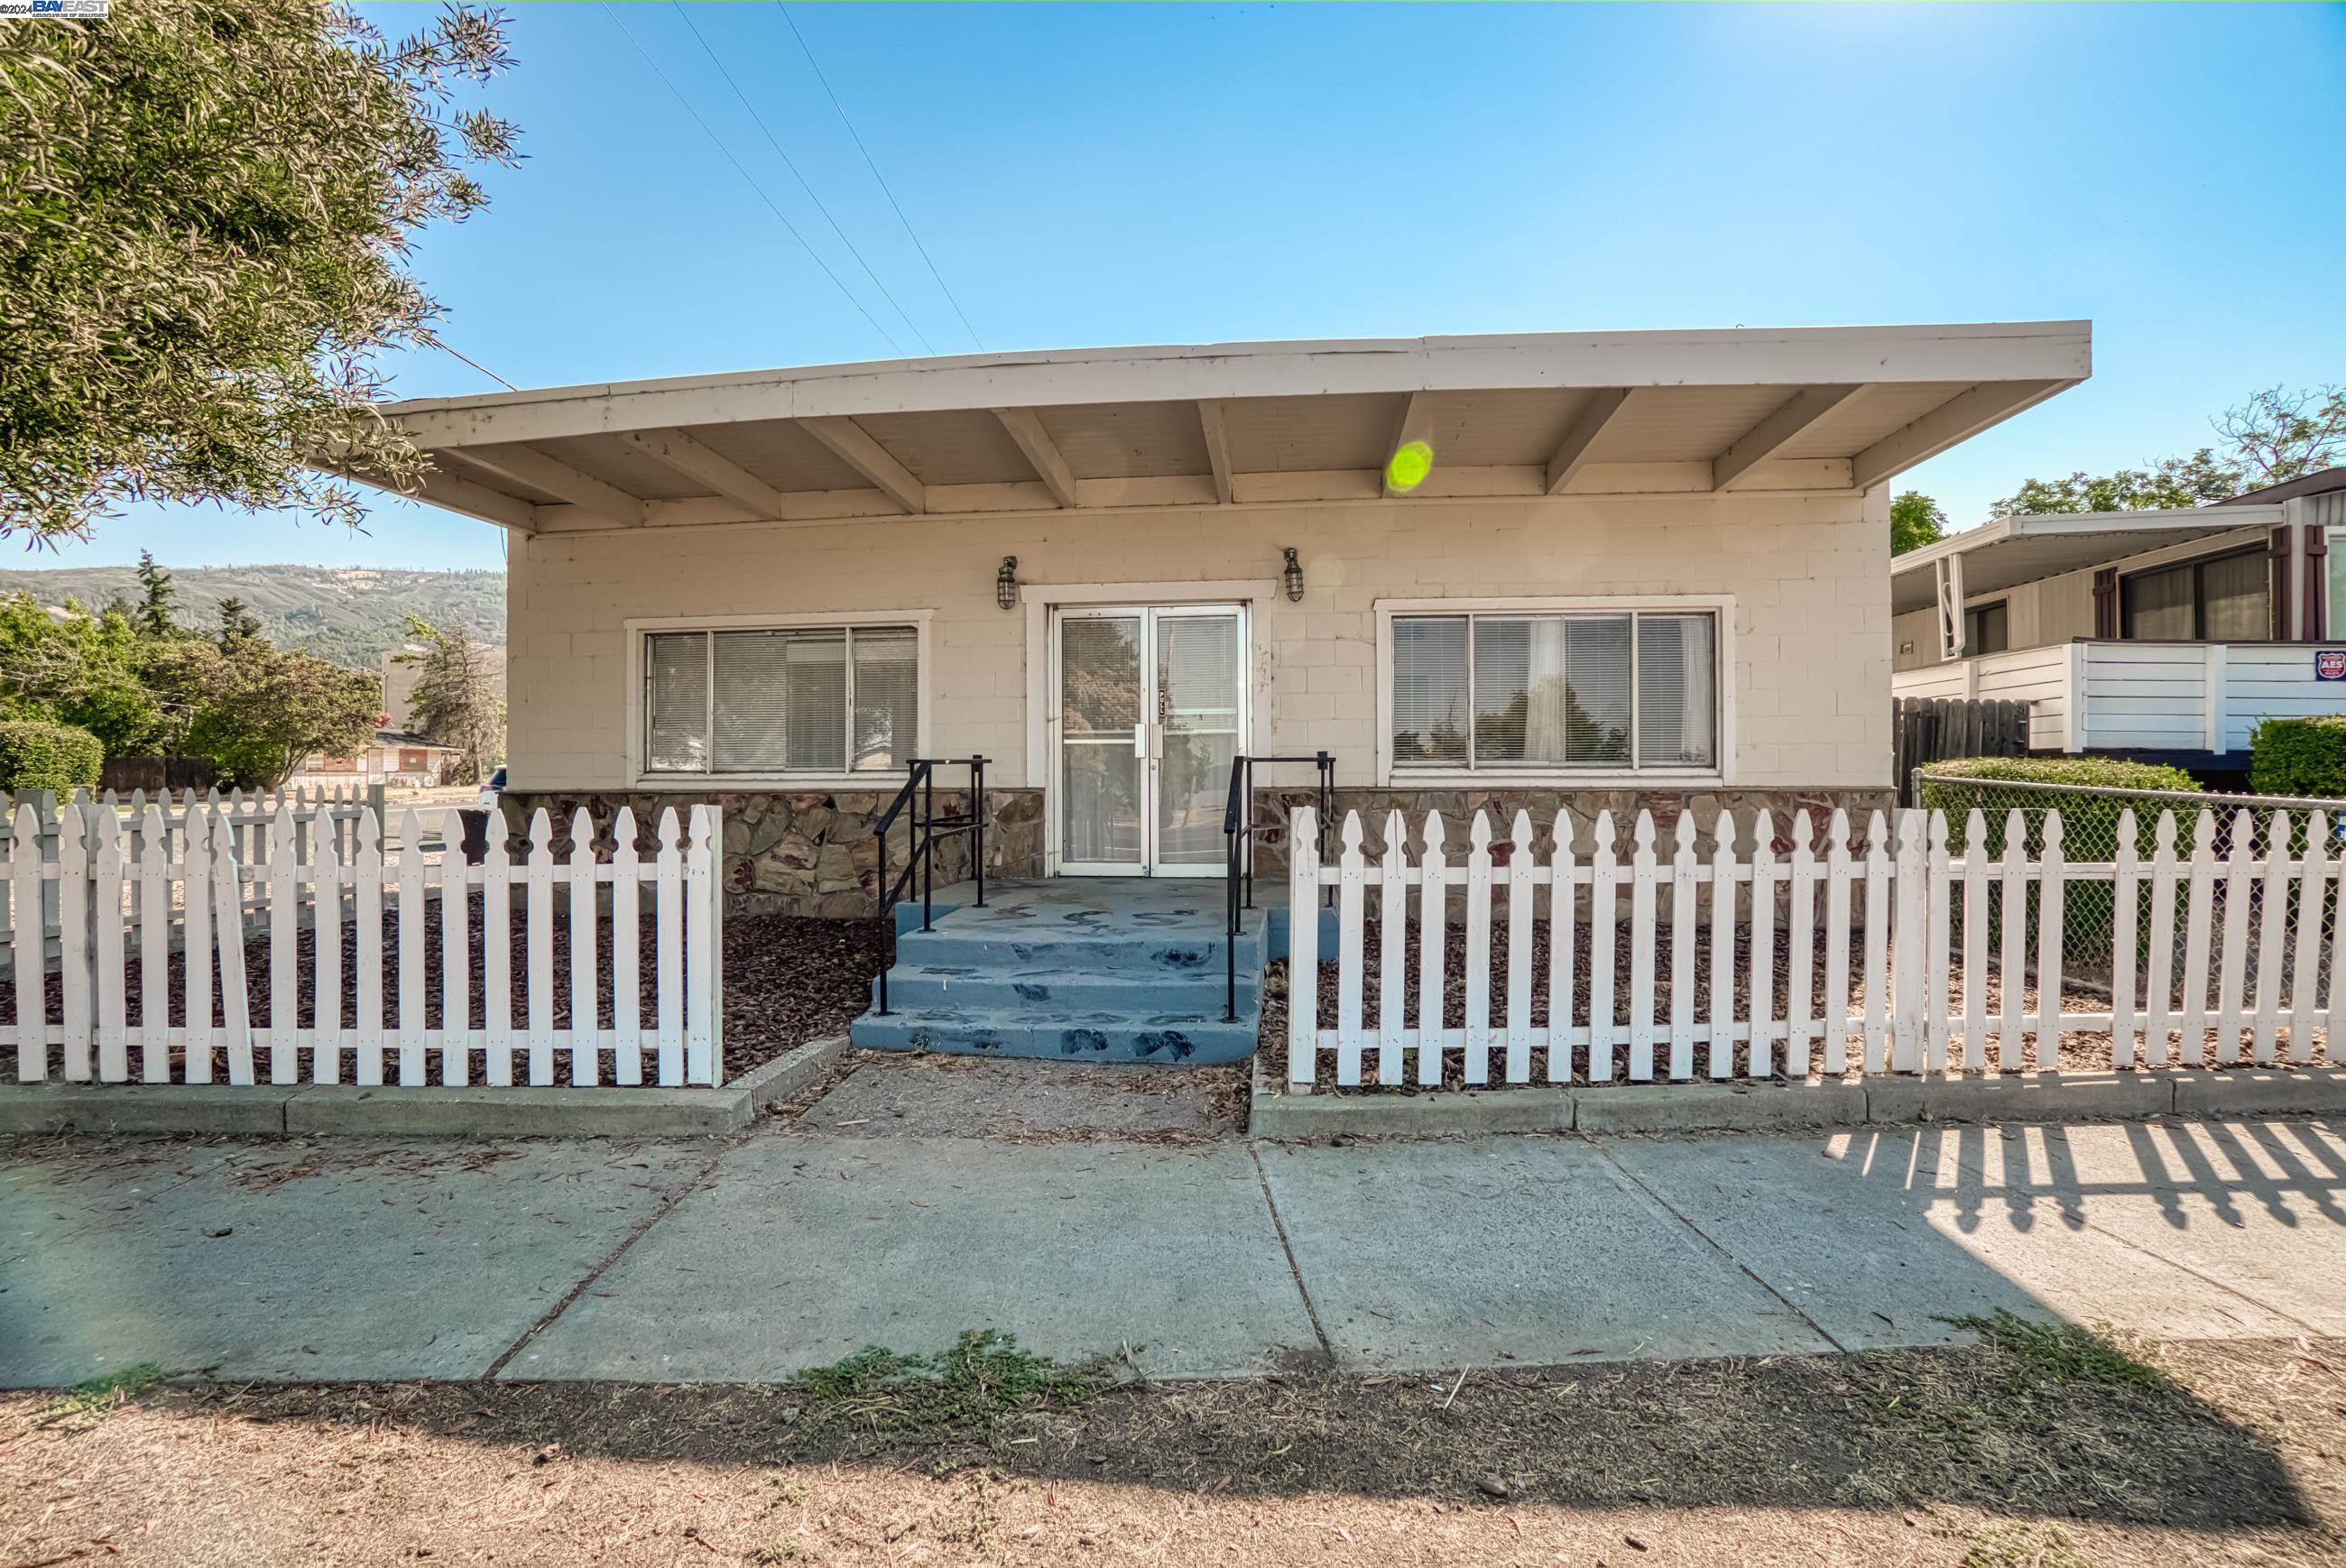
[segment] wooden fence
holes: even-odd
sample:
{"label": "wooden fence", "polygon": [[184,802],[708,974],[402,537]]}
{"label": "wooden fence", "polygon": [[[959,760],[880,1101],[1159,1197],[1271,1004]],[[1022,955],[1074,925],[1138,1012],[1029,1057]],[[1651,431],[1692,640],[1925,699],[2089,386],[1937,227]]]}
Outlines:
{"label": "wooden fence", "polygon": [[1912,770],[1942,760],[1984,757],[2025,757],[2030,749],[2031,703],[2022,700],[1946,697],[1901,697],[1893,700],[1893,774],[1905,796],[1901,803],[1910,807],[1922,804],[1911,794]]}
{"label": "wooden fence", "polygon": [[[2159,815],[2146,854],[2132,813],[2123,816],[2112,861],[2068,861],[2058,812],[2006,818],[2001,855],[1952,852],[1944,813],[1873,813],[1862,845],[1836,810],[1818,840],[1807,812],[1795,815],[1784,852],[1764,811],[1747,850],[1723,814],[1706,850],[1691,814],[1681,814],[1667,848],[1643,811],[1624,847],[1607,813],[1585,842],[1559,815],[1543,856],[1528,816],[1518,811],[1503,844],[1478,810],[1463,856],[1454,860],[1438,812],[1413,834],[1397,810],[1385,820],[1382,856],[1364,854],[1359,814],[1346,816],[1336,864],[1319,863],[1312,811],[1297,812],[1289,907],[1309,910],[1326,886],[1336,889],[1337,953],[1321,955],[1314,921],[1295,921],[1290,940],[1287,1075],[1293,1085],[1314,1084],[1331,1056],[1335,1084],[1419,1084],[1677,1079],[2059,1068],[2064,1033],[2106,1035],[2115,1067],[2275,1062],[2284,1033],[2290,1061],[2311,1061],[2316,1040],[2346,1040],[2346,986],[2320,983],[2336,967],[2334,919],[2346,873],[2322,813],[2236,814],[2220,860],[2216,814],[2202,809],[2185,848],[2173,813]],[[2107,900],[2111,930],[2109,1005],[2073,1009],[2062,994],[2065,899]],[[1989,843],[1982,812],[1964,820],[1958,848]],[[1321,962],[1335,966],[1332,1021],[1323,1020]],[[1450,952],[1451,912],[1463,903],[1463,958]],[[1454,982],[1464,985],[1463,1019],[1449,1001]]]}
{"label": "wooden fence", "polygon": [[[397,824],[403,852],[387,857],[378,818],[362,809],[343,850],[341,817],[280,803],[245,852],[249,825],[233,808],[199,806],[174,823],[158,804],[134,817],[68,804],[46,835],[58,846],[54,859],[39,851],[46,830],[30,805],[18,808],[0,865],[13,910],[30,911],[48,897],[59,912],[61,959],[52,966],[31,942],[14,947],[12,1027],[0,1027],[0,1060],[13,1050],[20,1081],[51,1077],[53,1056],[66,1081],[248,1084],[555,1084],[559,1063],[569,1084],[714,1084],[721,1079],[721,909],[714,865],[721,829],[716,807],[691,807],[688,833],[673,808],[663,812],[647,856],[632,812],[618,813],[607,856],[598,853],[586,813],[575,818],[569,858],[556,861],[546,812],[536,812],[520,858],[494,832],[482,864],[423,853],[423,823],[413,809]],[[254,969],[266,977],[266,1009],[253,1007]]]}

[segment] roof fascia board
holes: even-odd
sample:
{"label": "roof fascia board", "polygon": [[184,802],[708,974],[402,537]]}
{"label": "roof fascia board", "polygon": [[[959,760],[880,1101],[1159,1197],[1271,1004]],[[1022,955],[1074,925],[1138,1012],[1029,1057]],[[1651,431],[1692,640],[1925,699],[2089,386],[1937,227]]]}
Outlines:
{"label": "roof fascia board", "polygon": [[616,431],[780,419],[1069,404],[1377,392],[1696,385],[1792,385],[1912,382],[2076,381],[2090,373],[2090,325],[2083,321],[2004,324],[1521,336],[1160,348],[876,362],[413,401],[385,408],[425,447],[552,439]]}
{"label": "roof fascia board", "polygon": [[1893,575],[1928,568],[1940,558],[1989,548],[2006,540],[2080,535],[2106,535],[2120,540],[2131,534],[2165,532],[2196,527],[2211,536],[2249,527],[2269,526],[2282,520],[2280,504],[2216,508],[2150,509],[2111,513],[2032,514],[2002,518],[1894,558],[1892,568]]}

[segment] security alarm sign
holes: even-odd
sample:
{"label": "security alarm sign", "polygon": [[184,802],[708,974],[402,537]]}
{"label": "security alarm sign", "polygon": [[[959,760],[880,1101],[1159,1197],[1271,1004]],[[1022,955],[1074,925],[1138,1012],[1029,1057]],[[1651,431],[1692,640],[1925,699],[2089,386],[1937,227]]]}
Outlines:
{"label": "security alarm sign", "polygon": [[2331,649],[2324,648],[2315,652],[2315,672],[2317,679],[2322,681],[2346,681],[2346,649]]}

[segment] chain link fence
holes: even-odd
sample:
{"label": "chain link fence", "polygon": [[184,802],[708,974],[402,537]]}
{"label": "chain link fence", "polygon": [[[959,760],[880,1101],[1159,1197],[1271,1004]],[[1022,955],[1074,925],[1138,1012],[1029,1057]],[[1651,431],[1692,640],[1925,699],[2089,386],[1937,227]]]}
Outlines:
{"label": "chain link fence", "polygon": [[[1991,860],[2002,858],[2016,816],[2024,852],[2033,861],[2042,853],[2045,819],[2060,813],[2064,859],[2070,863],[2116,861],[2121,821],[2130,812],[2136,820],[2136,851],[2143,868],[2135,929],[2146,950],[2152,931],[2150,871],[2163,815],[2173,814],[2175,861],[2186,869],[2195,854],[2205,812],[2212,857],[2220,869],[2245,842],[2249,863],[2260,866],[2272,851],[2274,833],[2285,824],[2290,858],[2302,858],[2316,823],[2328,840],[2333,869],[2346,850],[2346,800],[2188,791],[2137,790],[1939,775],[1917,769],[1911,777],[1912,795],[1925,809],[1946,813],[1950,856],[1964,855],[1971,849],[1970,812],[1979,810],[1982,847]],[[2062,944],[2064,981],[2106,990],[2111,983],[2115,932],[2115,884],[2106,881],[2071,881],[2064,888]],[[2178,883],[2172,926],[2175,1003],[2180,1005],[2189,986],[2209,984],[2208,976],[2188,973],[2186,889]],[[2326,997],[2338,901],[2335,870],[2318,891],[2321,925],[2317,997]],[[2209,924],[2211,956],[2226,924],[2230,885],[2220,878],[2214,886]],[[2038,940],[2037,898],[2032,887],[2027,900],[2025,949],[2033,965]],[[2260,877],[2248,882],[2248,932],[2258,931],[2265,896]],[[2291,880],[2284,918],[2294,924],[2309,895],[2300,880]],[[1989,951],[1996,951],[2001,921],[2000,900],[1991,898]],[[2249,942],[2247,985],[2254,995],[2257,942]],[[1963,928],[1962,891],[1957,889],[1953,926],[1958,943]],[[2283,972],[2280,994],[2294,996],[2295,975]]]}

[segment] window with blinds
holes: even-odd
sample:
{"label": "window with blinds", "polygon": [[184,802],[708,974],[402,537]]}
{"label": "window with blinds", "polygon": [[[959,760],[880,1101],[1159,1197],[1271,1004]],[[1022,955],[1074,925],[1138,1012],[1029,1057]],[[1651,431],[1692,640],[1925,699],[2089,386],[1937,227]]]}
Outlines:
{"label": "window with blinds", "polygon": [[1399,615],[1392,620],[1392,752],[1395,770],[1415,769],[1627,770],[1718,766],[1717,616],[1710,611],[1567,612]]}
{"label": "window with blinds", "polygon": [[917,747],[918,638],[909,625],[653,632],[644,637],[645,770],[648,773],[778,777],[898,770]]}

